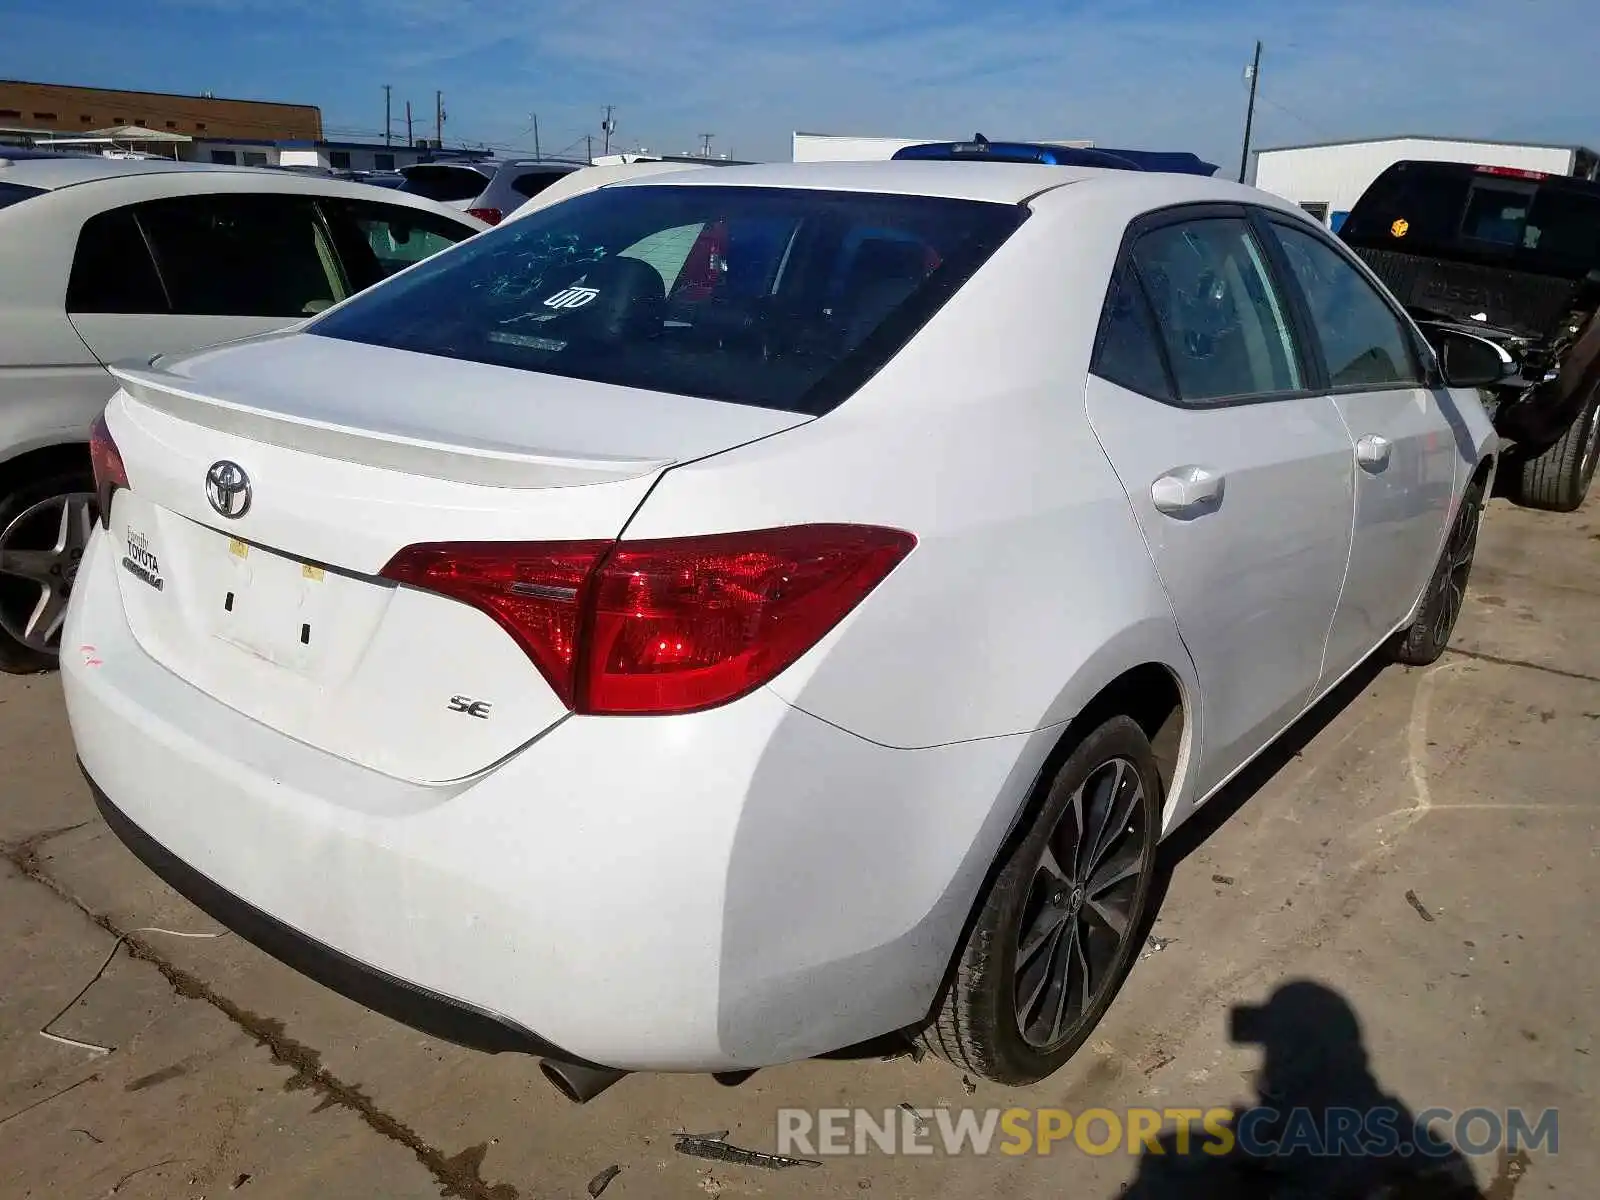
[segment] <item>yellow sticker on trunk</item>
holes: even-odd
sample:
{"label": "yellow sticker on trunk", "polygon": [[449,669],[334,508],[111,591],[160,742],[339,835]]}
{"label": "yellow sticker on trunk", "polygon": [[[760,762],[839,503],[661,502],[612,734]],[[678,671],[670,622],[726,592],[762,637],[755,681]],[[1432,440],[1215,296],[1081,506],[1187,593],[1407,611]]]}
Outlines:
{"label": "yellow sticker on trunk", "polygon": [[229,544],[230,553],[239,558],[246,558],[248,555],[248,548],[247,544],[237,539],[230,539]]}
{"label": "yellow sticker on trunk", "polygon": [[309,564],[303,564],[302,569],[303,577],[310,580],[319,582],[324,579],[325,573],[323,568]]}

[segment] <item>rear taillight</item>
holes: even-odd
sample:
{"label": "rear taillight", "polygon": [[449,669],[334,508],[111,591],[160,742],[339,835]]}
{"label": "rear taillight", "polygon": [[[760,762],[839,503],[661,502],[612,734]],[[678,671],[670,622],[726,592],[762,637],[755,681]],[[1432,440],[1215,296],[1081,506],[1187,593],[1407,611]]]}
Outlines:
{"label": "rear taillight", "polygon": [[472,207],[467,209],[468,214],[473,216],[492,225],[498,224],[503,218],[502,210],[492,207]]}
{"label": "rear taillight", "polygon": [[1475,167],[1475,173],[1503,177],[1536,180],[1542,180],[1549,177],[1547,173],[1528,169],[1483,165]]}
{"label": "rear taillight", "polygon": [[115,489],[129,487],[127,472],[120,453],[102,413],[93,422],[90,433],[90,450],[99,519],[103,528],[108,528],[112,497]]}
{"label": "rear taillight", "polygon": [[569,709],[588,714],[672,714],[706,709],[734,700],[773,679],[815,644],[875,588],[915,545],[915,537],[899,530],[847,525],[814,525],[698,537],[644,541],[525,544],[469,543],[421,545],[405,549],[384,569],[383,576],[470,603],[496,619],[525,651]]}

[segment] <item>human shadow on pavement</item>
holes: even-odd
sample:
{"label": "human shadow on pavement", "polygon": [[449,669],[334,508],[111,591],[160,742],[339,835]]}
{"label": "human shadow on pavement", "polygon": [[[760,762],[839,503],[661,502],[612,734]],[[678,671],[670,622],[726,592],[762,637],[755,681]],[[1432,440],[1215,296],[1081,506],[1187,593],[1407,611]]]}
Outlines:
{"label": "human shadow on pavement", "polygon": [[1415,1116],[1401,1100],[1385,1092],[1371,1070],[1356,1013],[1339,993],[1321,984],[1303,980],[1282,984],[1262,1006],[1237,1006],[1230,1011],[1230,1038],[1237,1044],[1260,1045],[1264,1058],[1256,1080],[1259,1095],[1253,1104],[1233,1109],[1226,1139],[1194,1127],[1186,1138],[1170,1131],[1144,1151],[1136,1178],[1119,1194],[1118,1200],[1485,1200],[1463,1155]]}

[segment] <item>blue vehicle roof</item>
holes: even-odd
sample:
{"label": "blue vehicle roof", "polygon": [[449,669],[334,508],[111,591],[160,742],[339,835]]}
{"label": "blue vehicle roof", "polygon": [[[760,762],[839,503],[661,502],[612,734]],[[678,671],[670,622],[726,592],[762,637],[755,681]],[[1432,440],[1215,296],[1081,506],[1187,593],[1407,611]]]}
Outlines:
{"label": "blue vehicle roof", "polygon": [[1092,167],[1211,176],[1218,170],[1217,164],[1205,162],[1192,153],[1139,151],[1102,148],[1078,148],[1019,142],[991,142],[980,134],[968,142],[927,143],[905,147],[892,156],[894,160],[1027,162],[1047,165]]}

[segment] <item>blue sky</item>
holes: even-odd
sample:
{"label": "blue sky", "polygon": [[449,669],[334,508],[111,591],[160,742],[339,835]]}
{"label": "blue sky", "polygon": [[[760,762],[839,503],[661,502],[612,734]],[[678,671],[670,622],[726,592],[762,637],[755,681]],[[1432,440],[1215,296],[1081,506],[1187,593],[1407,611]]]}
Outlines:
{"label": "blue sky", "polygon": [[445,93],[446,139],[531,149],[531,114],[538,114],[543,151],[568,150],[599,129],[602,104],[617,105],[618,142],[665,152],[684,152],[712,131],[714,148],[740,157],[787,158],[792,130],[929,136],[1088,137],[1106,145],[1193,150],[1236,169],[1246,92],[1241,76],[1257,36],[1266,42],[1257,146],[1402,131],[1593,144],[1600,142],[1600,50],[1589,0],[1268,0],[990,1],[987,6],[950,0],[800,0],[743,4],[733,0],[94,0],[0,0],[0,77],[315,103],[332,137],[381,135],[384,83],[393,84],[399,135],[405,99],[431,124],[435,88]]}

